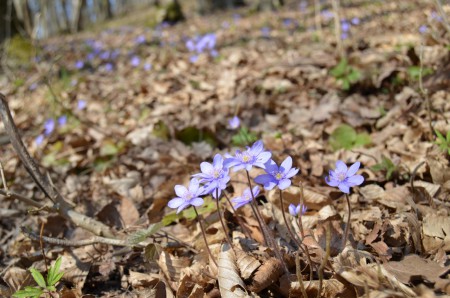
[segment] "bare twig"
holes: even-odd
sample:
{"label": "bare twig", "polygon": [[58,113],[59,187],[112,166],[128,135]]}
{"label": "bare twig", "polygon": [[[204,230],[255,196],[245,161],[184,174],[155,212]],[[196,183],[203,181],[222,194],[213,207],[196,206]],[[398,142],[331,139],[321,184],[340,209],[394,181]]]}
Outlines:
{"label": "bare twig", "polygon": [[345,58],[345,54],[341,38],[341,29],[339,5],[339,0],[331,0],[332,4],[334,13],[335,33],[336,41],[338,50],[341,60]]}
{"label": "bare twig", "polygon": [[321,293],[323,282],[323,272],[326,265],[330,256],[331,244],[331,223],[328,219],[327,223],[326,232],[326,250],[324,258],[322,263],[318,271],[319,277],[319,286],[317,296],[317,298],[321,297]]}
{"label": "bare twig", "polygon": [[216,261],[214,256],[213,256],[208,244],[206,237],[205,228],[204,229],[202,218],[200,218],[200,217],[197,210],[195,206],[193,206],[194,210],[196,214],[196,218],[200,226],[203,238],[205,243],[205,247],[211,259],[217,268],[218,268],[218,265]]}
{"label": "bare twig", "polygon": [[73,210],[71,206],[54,187],[52,187],[47,177],[42,174],[37,165],[30,155],[23,143],[13,119],[4,95],[0,93],[0,115],[6,131],[13,147],[27,171],[41,190],[54,204],[53,208],[63,217],[78,226],[95,234],[111,238],[114,238],[114,235],[109,227],[102,223],[94,219]]}

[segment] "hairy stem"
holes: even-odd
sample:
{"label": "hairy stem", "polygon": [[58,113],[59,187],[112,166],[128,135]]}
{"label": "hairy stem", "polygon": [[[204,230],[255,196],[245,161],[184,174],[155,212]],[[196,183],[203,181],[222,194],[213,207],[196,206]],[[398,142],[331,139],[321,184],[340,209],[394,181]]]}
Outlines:
{"label": "hairy stem", "polygon": [[223,219],[220,208],[219,199],[218,189],[216,189],[216,204],[219,217],[222,227],[223,228],[226,239],[226,240],[232,249],[233,249],[233,247],[231,239],[230,239],[224,222]]}
{"label": "hairy stem", "polygon": [[302,294],[304,298],[308,298],[304,285],[300,267],[300,259],[298,253],[295,254],[296,273],[297,279],[299,283]]}
{"label": "hairy stem", "polygon": [[196,218],[198,222],[200,225],[201,230],[202,234],[205,244],[206,249],[211,259],[217,268],[218,268],[218,265],[216,261],[209,248],[209,246],[206,237],[205,228],[204,228],[202,220],[199,215],[195,206],[193,206],[194,210],[196,214]]}
{"label": "hairy stem", "polygon": [[[290,235],[292,239],[297,245],[299,247],[301,247],[301,243],[297,240],[297,238],[292,231],[288,222],[286,218],[283,198],[282,191],[283,190],[279,189],[280,200],[281,204],[281,210],[284,222]],[[301,211],[300,212],[301,214]]]}
{"label": "hairy stem", "polygon": [[[313,277],[313,264],[310,255],[309,251],[308,246],[305,245],[305,249],[308,263],[310,267],[310,281],[312,281]],[[301,211],[300,212],[298,222],[300,233],[302,238],[301,240],[305,239],[305,235],[302,220],[302,216]],[[303,209],[304,203],[304,192],[303,185],[304,184],[300,183],[301,193],[300,206],[300,210],[301,210]]]}
{"label": "hairy stem", "polygon": [[344,236],[342,244],[342,249],[344,249],[345,248],[348,237],[350,225],[351,215],[351,209],[350,200],[348,194],[345,194],[345,196],[347,204],[348,213],[348,217],[345,229]]}
{"label": "hairy stem", "polygon": [[239,216],[237,211],[234,207],[227,194],[224,191],[224,195],[227,201],[231,207],[236,218],[238,222],[242,229],[242,230],[247,238],[251,238],[251,234],[247,227],[246,227],[242,221],[241,217]]}

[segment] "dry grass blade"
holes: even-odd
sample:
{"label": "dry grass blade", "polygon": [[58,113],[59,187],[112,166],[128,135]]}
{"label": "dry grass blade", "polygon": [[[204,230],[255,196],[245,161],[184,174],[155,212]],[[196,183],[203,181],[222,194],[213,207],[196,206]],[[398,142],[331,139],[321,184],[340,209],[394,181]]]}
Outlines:
{"label": "dry grass blade", "polygon": [[245,285],[240,276],[236,264],[236,257],[234,253],[231,249],[228,244],[224,244],[221,249],[218,260],[218,279],[220,292],[221,296],[225,298],[230,297],[246,297],[248,296],[245,290]]}
{"label": "dry grass blade", "polygon": [[241,250],[236,249],[236,262],[240,272],[243,279],[248,279],[261,265],[261,264],[257,259],[252,256],[249,255],[245,252]]}
{"label": "dry grass blade", "polygon": [[279,277],[283,274],[283,267],[281,263],[278,259],[274,258],[270,258],[269,260],[262,265],[256,273],[253,281],[249,289],[252,291],[257,293],[268,287],[274,283],[278,281]]}

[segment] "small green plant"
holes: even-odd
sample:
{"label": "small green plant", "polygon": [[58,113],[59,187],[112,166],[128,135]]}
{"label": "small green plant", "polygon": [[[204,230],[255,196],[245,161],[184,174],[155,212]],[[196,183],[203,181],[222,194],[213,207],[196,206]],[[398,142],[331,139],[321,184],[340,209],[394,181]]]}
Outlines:
{"label": "small green plant", "polygon": [[361,73],[356,69],[349,65],[347,59],[342,59],[335,67],[330,70],[330,74],[340,83],[342,89],[345,90],[349,90],[352,84],[354,84],[359,81],[361,77]]}
{"label": "small green plant", "polygon": [[382,158],[381,162],[373,166],[372,169],[374,171],[383,171],[387,174],[385,174],[386,180],[390,180],[390,179],[394,173],[398,171],[398,167],[387,157],[383,155],[382,154]]}
{"label": "small green plant", "polygon": [[349,150],[355,147],[359,147],[370,144],[371,142],[370,136],[366,133],[358,133],[350,126],[346,124],[342,124],[334,130],[330,136],[329,142],[333,150],[345,149]]}
{"label": "small green plant", "polygon": [[[420,75],[421,70],[420,66],[409,66],[407,70],[408,75],[411,81],[417,81],[420,79],[421,73]],[[433,73],[433,70],[430,68],[426,67],[422,69],[422,77]]]}
{"label": "small green plant", "polygon": [[442,150],[447,152],[450,156],[450,130],[446,132],[448,133],[446,134],[445,138],[443,134],[442,134],[437,130],[435,130],[435,132],[437,136],[437,138],[435,142]]}
{"label": "small green plant", "polygon": [[56,293],[56,285],[62,277],[64,273],[60,272],[61,260],[60,256],[56,261],[54,265],[49,267],[47,276],[47,280],[45,280],[42,274],[34,268],[29,269],[33,278],[36,282],[38,286],[27,286],[22,290],[16,291],[13,295],[13,297],[18,298],[28,298],[26,297],[38,298],[43,295],[51,297]]}
{"label": "small green plant", "polygon": [[248,145],[254,142],[258,139],[257,135],[251,132],[250,132],[248,128],[244,126],[241,126],[240,130],[232,137],[232,144],[236,146],[243,146]]}

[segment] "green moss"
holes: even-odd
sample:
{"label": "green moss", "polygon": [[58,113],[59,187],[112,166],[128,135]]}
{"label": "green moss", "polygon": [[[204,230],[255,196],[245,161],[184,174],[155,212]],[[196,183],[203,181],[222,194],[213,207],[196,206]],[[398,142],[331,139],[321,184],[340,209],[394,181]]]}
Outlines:
{"label": "green moss", "polygon": [[16,34],[6,45],[6,52],[9,59],[17,60],[18,62],[25,63],[29,63],[34,55],[36,50],[31,41],[20,36]]}

